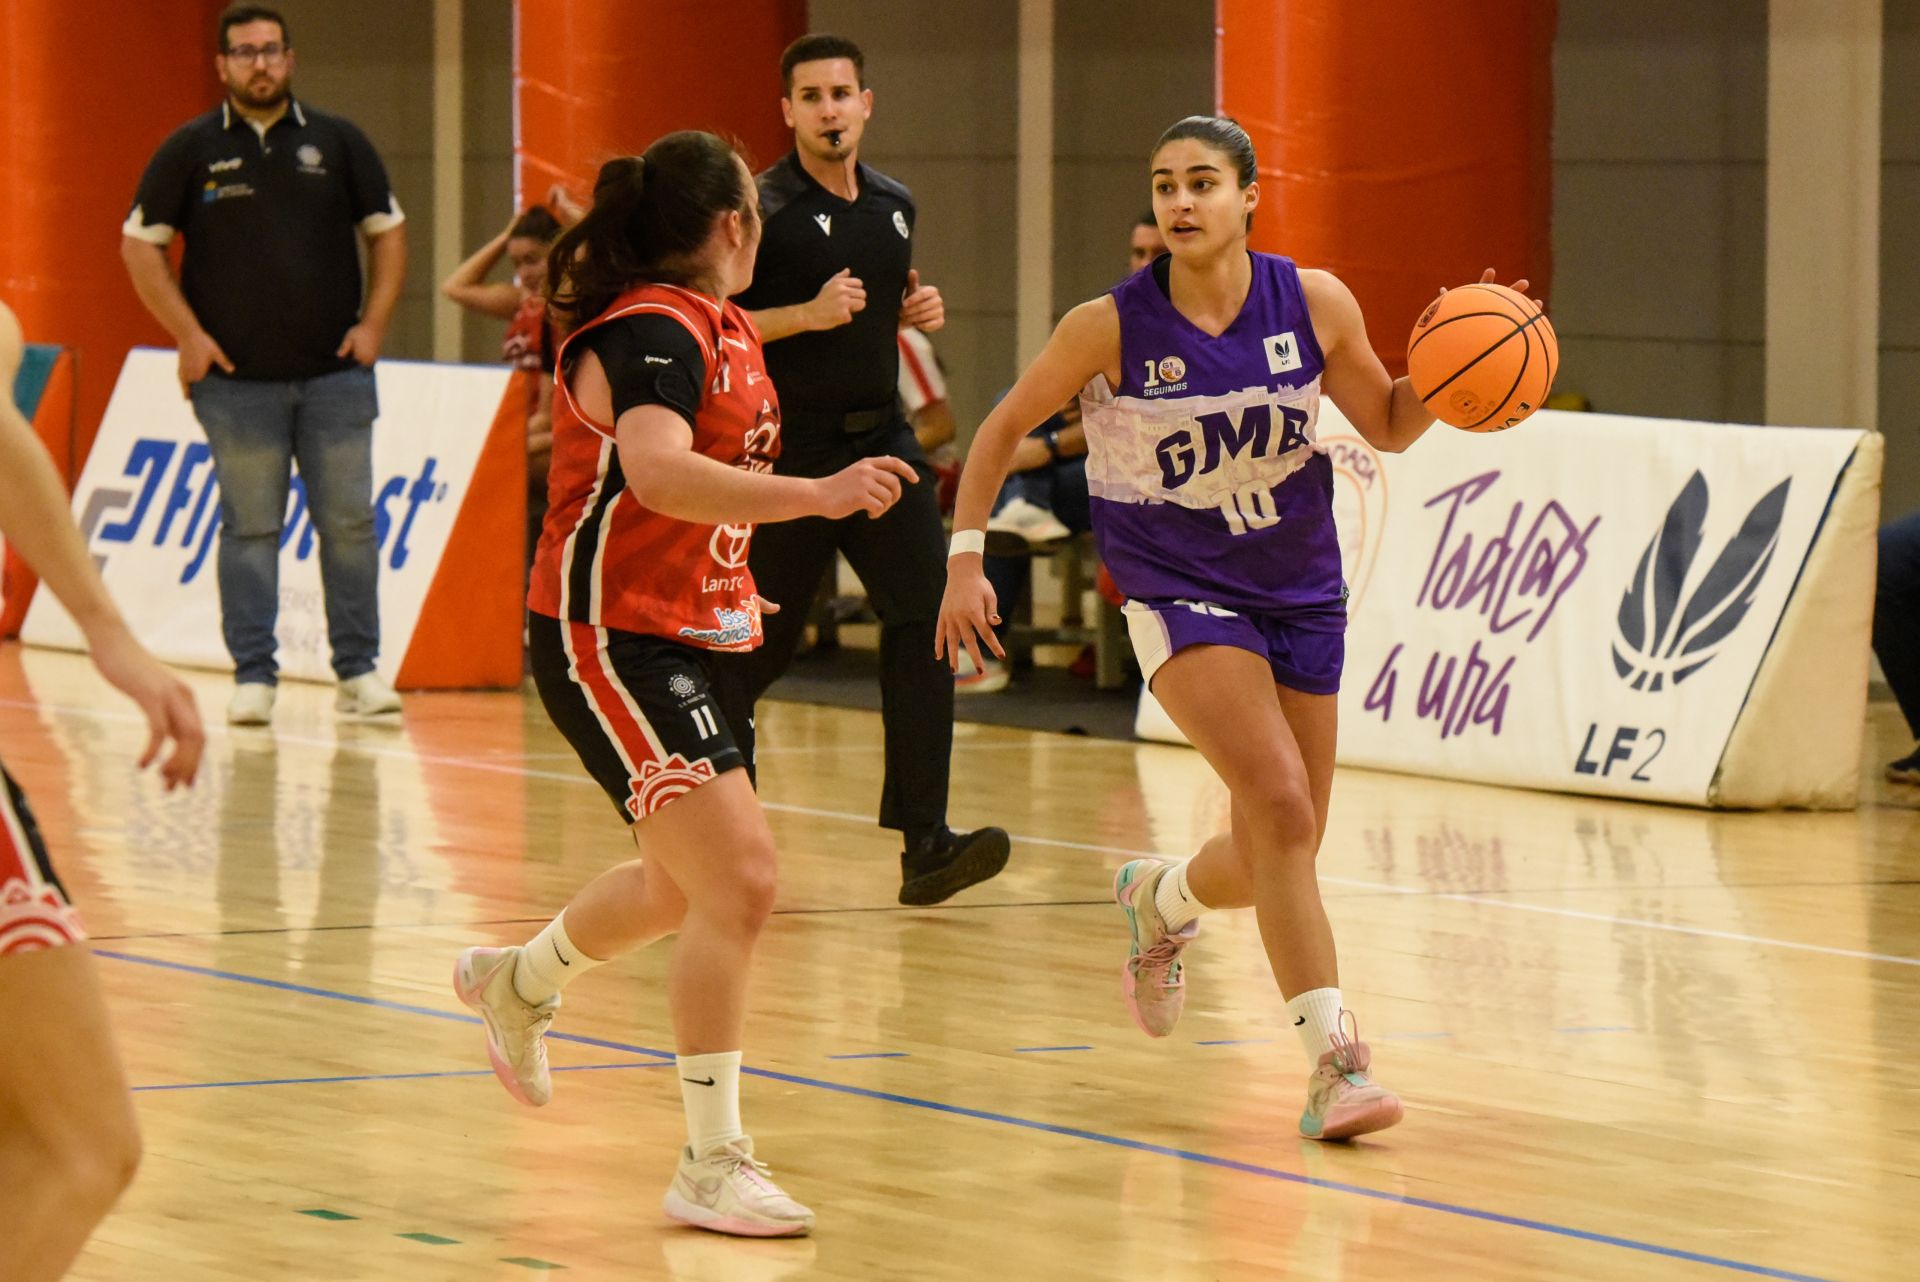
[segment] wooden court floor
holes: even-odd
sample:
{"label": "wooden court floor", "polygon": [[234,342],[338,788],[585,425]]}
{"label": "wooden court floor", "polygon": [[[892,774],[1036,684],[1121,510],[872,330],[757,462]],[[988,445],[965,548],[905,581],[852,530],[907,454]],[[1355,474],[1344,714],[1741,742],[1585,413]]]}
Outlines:
{"label": "wooden court floor", "polygon": [[[1136,851],[1186,852],[1219,821],[1225,797],[1190,751],[962,725],[955,750],[955,822],[999,822],[1016,834],[1014,863],[1000,879],[934,911],[897,908],[896,844],[871,824],[880,776],[875,715],[777,704],[762,709],[763,787],[783,854],[781,906],[756,963],[744,1118],[779,1178],[819,1214],[812,1240],[751,1244],[668,1226],[657,1207],[682,1131],[663,1002],[665,947],[604,967],[571,988],[556,1028],[557,1099],[539,1112],[514,1105],[486,1072],[479,1032],[446,986],[458,948],[523,938],[593,872],[626,853],[620,824],[531,700],[514,694],[413,696],[400,728],[337,725],[326,689],[287,685],[273,732],[215,730],[200,787],[171,799],[132,768],[141,733],[82,659],[0,648],[0,754],[26,788],[92,931],[147,1138],[140,1179],[76,1267],[86,1280],[651,1278],[754,1282],[763,1279],[1913,1279],[1920,1263],[1920,792],[1865,779],[1857,814],[1717,814],[1344,771],[1321,864],[1349,996],[1383,1079],[1408,1102],[1403,1126],[1349,1147],[1318,1147],[1293,1133],[1305,1076],[1246,913],[1210,919],[1190,955],[1188,1015],[1174,1037],[1154,1044],[1132,1029],[1116,992],[1125,938],[1107,894],[1111,871]],[[1905,747],[1884,705],[1868,730],[1872,767]],[[224,706],[225,680],[194,678],[210,718]]]}

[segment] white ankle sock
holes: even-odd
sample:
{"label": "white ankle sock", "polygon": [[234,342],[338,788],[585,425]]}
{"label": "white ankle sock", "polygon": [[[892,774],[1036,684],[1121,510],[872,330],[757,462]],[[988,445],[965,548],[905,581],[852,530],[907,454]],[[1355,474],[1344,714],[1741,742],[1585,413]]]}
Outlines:
{"label": "white ankle sock", "polygon": [[1318,988],[1300,994],[1286,1001],[1286,1010],[1311,1065],[1317,1065],[1321,1056],[1333,1048],[1332,1037],[1340,1028],[1340,1016],[1343,1009],[1341,994],[1339,988]]}
{"label": "white ankle sock", "polygon": [[1181,863],[1161,877],[1155,891],[1154,904],[1170,931],[1177,931],[1211,910],[1194,895],[1187,883],[1189,861]]}
{"label": "white ankle sock", "polygon": [[696,1159],[729,1140],[742,1137],[738,1093],[741,1051],[676,1056],[676,1064],[680,1080],[690,1148]]}
{"label": "white ankle sock", "polygon": [[539,1005],[557,996],[565,986],[580,975],[600,965],[603,961],[588,956],[575,945],[566,931],[563,911],[525,945],[518,957],[513,978],[515,990],[522,999],[534,1005]]}

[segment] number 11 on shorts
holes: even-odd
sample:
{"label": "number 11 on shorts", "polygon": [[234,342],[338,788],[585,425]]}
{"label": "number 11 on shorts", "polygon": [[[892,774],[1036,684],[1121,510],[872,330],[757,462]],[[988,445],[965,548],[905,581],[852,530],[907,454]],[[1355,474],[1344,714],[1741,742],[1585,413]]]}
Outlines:
{"label": "number 11 on shorts", "polygon": [[718,731],[716,718],[712,706],[704,705],[691,710],[691,717],[702,742],[717,735]]}

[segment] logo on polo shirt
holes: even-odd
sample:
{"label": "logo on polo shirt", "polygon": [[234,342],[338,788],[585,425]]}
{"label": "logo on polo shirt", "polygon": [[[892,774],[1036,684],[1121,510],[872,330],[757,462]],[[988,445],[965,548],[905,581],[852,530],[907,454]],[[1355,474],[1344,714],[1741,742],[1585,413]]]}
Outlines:
{"label": "logo on polo shirt", "polygon": [[831,216],[827,214],[816,214],[814,219],[824,233],[830,236],[831,232]]}
{"label": "logo on polo shirt", "polygon": [[300,145],[295,154],[302,172],[317,175],[325,175],[326,171],[323,165],[324,155],[318,147],[310,143]]}
{"label": "logo on polo shirt", "polygon": [[904,239],[908,239],[910,235],[908,225],[902,211],[896,210],[893,214],[893,223],[900,236]]}
{"label": "logo on polo shirt", "polygon": [[209,166],[209,172],[216,174],[239,169],[243,163],[243,157],[234,157],[229,159],[211,162]]}

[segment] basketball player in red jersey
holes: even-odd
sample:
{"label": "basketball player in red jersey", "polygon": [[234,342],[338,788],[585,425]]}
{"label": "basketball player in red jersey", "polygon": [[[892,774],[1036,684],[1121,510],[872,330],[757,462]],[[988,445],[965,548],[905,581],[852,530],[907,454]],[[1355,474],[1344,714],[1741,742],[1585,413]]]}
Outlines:
{"label": "basketball player in red jersey", "polygon": [[689,1139],[663,1207],[672,1219],[725,1233],[775,1237],[809,1232],[813,1214],[773,1184],[740,1124],[738,1096],[745,991],[752,949],[774,903],[776,858],[770,831],[754,793],[752,709],[715,693],[709,656],[758,646],[763,608],[746,561],[754,522],[885,513],[916,473],[897,457],[866,458],[824,479],[774,476],[781,420],[755,325],[727,298],[750,283],[760,232],[757,192],[747,167],[722,139],[687,130],[601,168],[590,213],[556,242],[550,257],[554,319],[568,334],[559,347],[549,505],[530,590],[532,668],[546,709],[626,820],[645,855],[601,874],[523,947],[467,949],[455,967],[458,995],[483,1015],[493,1070],[515,1099],[541,1106],[552,1094],[543,1037],[567,983],[604,961],[677,931],[668,990]]}
{"label": "basketball player in red jersey", "polygon": [[[8,1030],[0,1039],[0,1276],[11,1282],[43,1282],[60,1277],[134,1174],[141,1153],[137,1127],[80,921],[56,876],[24,795],[10,776],[0,769],[0,1025]],[[21,334],[11,310],[0,307],[0,427],[0,531],[34,568],[80,626],[99,672],[138,704],[149,725],[150,739],[139,765],[151,764],[169,739],[175,746],[159,769],[168,789],[193,781],[205,739],[193,695],[139,644],[109,597],[68,512],[67,498],[50,459],[9,395],[22,354]]]}

